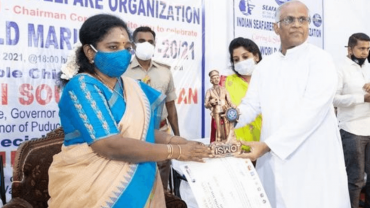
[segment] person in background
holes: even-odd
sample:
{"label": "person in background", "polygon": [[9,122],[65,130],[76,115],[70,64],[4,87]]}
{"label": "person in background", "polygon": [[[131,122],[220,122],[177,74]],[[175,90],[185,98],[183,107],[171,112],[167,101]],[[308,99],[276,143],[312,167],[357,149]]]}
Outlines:
{"label": "person in background", "polygon": [[82,45],[76,48],[76,53],[70,56],[67,64],[62,67],[61,83],[63,90],[59,105],[59,114],[65,137],[61,152],[54,156],[49,171],[49,190],[50,198],[48,202],[49,207],[124,207],[128,208],[149,207],[165,207],[164,194],[156,163],[168,159],[174,159],[192,161],[199,161],[211,154],[207,147],[198,143],[189,141],[179,136],[175,136],[156,130],[159,126],[164,99],[163,94],[143,83],[127,77],[120,78],[128,67],[131,57],[131,43],[128,29],[126,23],[118,17],[107,14],[99,14],[88,18],[83,24],[79,32],[80,41]]}
{"label": "person in background", "polygon": [[[222,84],[226,88],[230,95],[232,101],[235,105],[239,105],[242,99],[246,94],[248,90],[249,85],[252,74],[258,63],[262,60],[262,56],[258,47],[252,40],[246,38],[238,37],[231,41],[229,47],[230,61],[232,65],[232,69],[235,73],[235,74],[227,76],[225,80]],[[248,124],[241,128],[235,130],[235,135],[238,140],[251,141],[259,141],[261,132],[262,122],[262,116],[258,115],[254,121]],[[243,146],[243,150],[249,151],[249,147]]]}
{"label": "person in background", "polygon": [[309,31],[310,17],[309,10],[305,4],[300,1],[290,1],[279,6],[276,12],[274,27],[275,33],[280,37],[281,43],[280,51],[266,57],[259,63],[254,72],[246,96],[238,107],[241,113],[239,120],[235,128],[240,128],[253,121],[258,115],[263,114],[261,137],[260,142],[251,142],[241,141],[241,143],[251,148],[249,153],[241,153],[237,157],[248,158],[253,161],[257,159],[256,169],[273,208],[322,208],[326,207],[335,208],[349,208],[350,204],[342,144],[333,105],[337,83],[336,68],[330,55],[323,50],[307,42]]}
{"label": "person in background", "polygon": [[[347,54],[340,66],[338,72],[338,85],[336,94],[333,102],[335,107],[337,107],[337,115],[343,146],[346,167],[348,178],[348,185],[352,208],[359,208],[360,193],[362,188],[366,182],[364,178],[365,171],[370,178],[370,65],[366,59],[369,55],[370,45],[370,37],[363,33],[355,33],[349,37]],[[366,193],[365,208],[370,208],[370,184],[366,184]]]}
{"label": "person in background", "polygon": [[[178,117],[175,102],[176,98],[177,98],[172,74],[170,70],[171,67],[167,65],[154,60],[153,57],[155,50],[155,43],[156,33],[149,27],[137,27],[133,33],[135,56],[129,66],[129,67],[124,76],[143,81],[150,86],[166,95],[165,106],[162,113],[160,126],[160,130],[166,132],[171,133],[171,128],[175,136],[180,136],[180,133],[178,123]],[[170,161],[166,160],[158,163],[163,185],[166,191],[167,190],[170,171]]]}

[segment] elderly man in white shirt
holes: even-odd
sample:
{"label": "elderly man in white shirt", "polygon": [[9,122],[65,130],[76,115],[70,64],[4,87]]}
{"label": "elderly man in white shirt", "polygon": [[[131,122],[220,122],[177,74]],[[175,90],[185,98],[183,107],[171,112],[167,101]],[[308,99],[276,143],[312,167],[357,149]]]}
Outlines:
{"label": "elderly man in white shirt", "polygon": [[262,113],[263,119],[261,138],[260,142],[240,142],[251,147],[251,152],[240,154],[239,157],[248,158],[254,160],[258,158],[256,168],[272,206],[276,208],[346,208],[350,207],[346,173],[342,145],[332,102],[335,94],[337,83],[336,70],[331,56],[321,49],[307,42],[309,22],[310,23],[309,11],[306,5],[299,1],[291,1],[281,5],[277,10],[274,28],[281,41],[281,51],[269,56],[260,62],[252,76],[250,87],[245,97],[239,107],[241,114],[236,128],[241,127],[254,120],[256,116]]}
{"label": "elderly man in white shirt", "polygon": [[[365,185],[364,174],[366,171],[367,176],[370,177],[370,66],[366,59],[369,55],[370,45],[370,37],[363,33],[357,33],[350,36],[348,43],[348,55],[341,64],[338,71],[338,85],[336,94],[334,100],[334,104],[337,108],[337,113],[342,140],[346,167],[348,178],[348,184],[352,208],[358,208],[361,189]],[[366,193],[365,208],[370,208],[370,184],[368,183],[366,187]]]}

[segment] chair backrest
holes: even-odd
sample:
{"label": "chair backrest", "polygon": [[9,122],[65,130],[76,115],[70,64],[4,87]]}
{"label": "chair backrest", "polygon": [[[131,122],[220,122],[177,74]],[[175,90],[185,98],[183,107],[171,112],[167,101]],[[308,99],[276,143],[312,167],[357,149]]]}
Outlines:
{"label": "chair backrest", "polygon": [[35,208],[39,208],[48,207],[47,202],[50,197],[48,193],[48,170],[53,160],[53,156],[61,151],[61,147],[64,139],[64,133],[62,128],[58,128],[48,134],[43,138],[27,141],[21,144],[17,150],[13,170],[12,197],[19,197],[27,201]]}

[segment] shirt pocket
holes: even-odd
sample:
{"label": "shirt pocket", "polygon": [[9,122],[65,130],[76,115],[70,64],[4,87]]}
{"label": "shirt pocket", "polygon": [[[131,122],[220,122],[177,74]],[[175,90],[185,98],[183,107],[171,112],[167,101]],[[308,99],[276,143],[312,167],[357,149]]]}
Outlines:
{"label": "shirt pocket", "polygon": [[166,94],[167,86],[164,84],[150,84],[150,86],[164,94]]}

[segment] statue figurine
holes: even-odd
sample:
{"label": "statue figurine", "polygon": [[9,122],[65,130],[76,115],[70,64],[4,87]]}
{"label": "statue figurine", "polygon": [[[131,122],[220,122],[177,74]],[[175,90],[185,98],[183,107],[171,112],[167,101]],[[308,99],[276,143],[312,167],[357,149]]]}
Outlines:
{"label": "statue figurine", "polygon": [[213,87],[207,90],[205,100],[205,107],[211,110],[211,117],[215,120],[216,126],[216,142],[225,142],[230,132],[230,125],[228,121],[225,116],[226,110],[231,107],[231,108],[235,108],[235,105],[231,101],[230,96],[226,89],[219,85],[220,79],[219,73],[216,69],[209,72],[210,81],[213,85]]}
{"label": "statue figurine", "polygon": [[231,155],[236,153],[240,151],[241,144],[237,142],[234,131],[234,122],[236,122],[238,118],[240,113],[236,107],[232,102],[229,94],[227,90],[223,87],[219,85],[220,79],[219,73],[216,69],[209,72],[210,81],[213,85],[213,87],[207,90],[205,100],[205,107],[211,110],[211,117],[215,120],[216,126],[216,141],[209,146],[213,151],[214,155],[222,157],[222,156]]}

